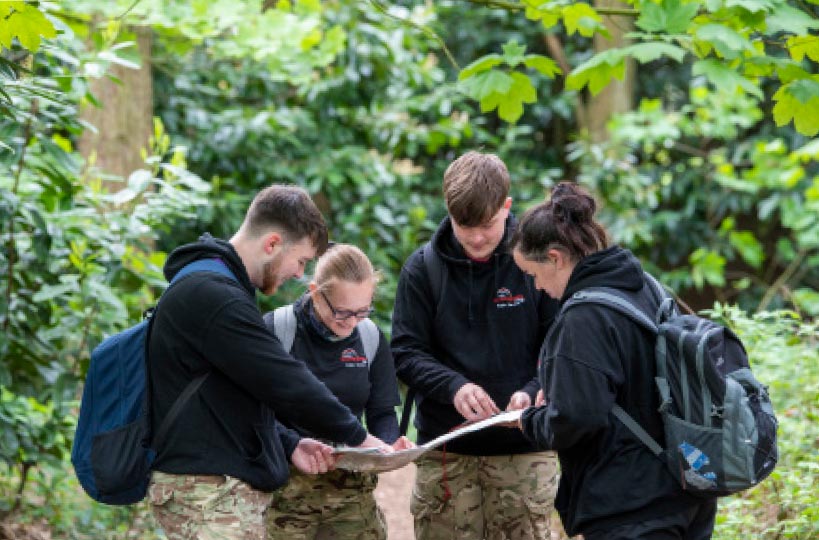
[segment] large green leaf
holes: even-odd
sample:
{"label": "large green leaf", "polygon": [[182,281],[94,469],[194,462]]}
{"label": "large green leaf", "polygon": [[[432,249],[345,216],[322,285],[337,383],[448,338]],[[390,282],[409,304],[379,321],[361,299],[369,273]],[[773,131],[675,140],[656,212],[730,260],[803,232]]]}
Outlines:
{"label": "large green leaf", "polygon": [[526,45],[521,45],[513,40],[503,45],[503,58],[505,63],[509,66],[513,68],[523,62],[526,49]]}
{"label": "large green leaf", "polygon": [[494,94],[499,94],[504,95],[508,93],[514,84],[514,80],[506,73],[494,69],[476,75],[465,81],[467,92],[470,96],[479,101],[483,100]]}
{"label": "large green leaf", "polygon": [[588,85],[590,91],[595,95],[608,85],[612,78],[623,79],[625,74],[625,64],[622,50],[613,49],[599,53],[574,69],[567,78],[566,83],[568,89],[579,90]]}
{"label": "large green leaf", "polygon": [[716,49],[720,56],[727,59],[734,59],[740,56],[744,53],[750,53],[752,56],[758,53],[749,40],[728,26],[721,24],[712,23],[701,26],[696,30],[695,37],[699,40],[704,42]]}
{"label": "large green leaf", "polygon": [[623,54],[634,57],[638,62],[642,64],[654,61],[664,56],[672,59],[678,62],[682,62],[686,53],[684,49],[675,45],[661,42],[650,42],[648,43],[641,43],[629,46],[622,49]]}
{"label": "large green leaf", "polygon": [[512,72],[508,77],[512,82],[508,89],[504,92],[498,91],[492,93],[480,100],[481,112],[488,112],[497,109],[498,116],[502,119],[510,123],[516,123],[522,115],[524,110],[524,103],[534,103],[537,98],[535,89],[529,78],[525,74],[518,72]]}
{"label": "large green leaf", "polygon": [[770,12],[780,3],[776,0],[725,0],[725,7],[729,8],[736,7],[742,8],[752,13],[766,12]]}
{"label": "large green leaf", "polygon": [[562,71],[555,61],[550,58],[541,55],[531,54],[525,56],[524,64],[528,67],[536,70],[548,78],[554,78],[555,75],[562,73]]}
{"label": "large green leaf", "polygon": [[605,31],[600,15],[588,4],[581,2],[577,2],[567,6],[562,10],[564,24],[569,35],[577,33],[585,37],[591,37],[597,32]]}
{"label": "large green leaf", "polygon": [[56,37],[56,31],[53,25],[37,7],[21,1],[3,2],[1,15],[9,14],[5,17],[0,17],[0,45],[6,48],[11,48],[12,40],[16,36],[21,46],[35,53],[40,47],[41,37],[50,38]]}
{"label": "large green leaf", "polygon": [[815,30],[819,29],[819,20],[810,16],[809,14],[783,3],[770,13],[767,18],[767,27],[766,34],[773,35],[782,32],[792,34],[799,36],[807,35],[810,30]]}
{"label": "large green leaf", "polygon": [[774,94],[773,98],[776,103],[773,109],[774,119],[778,126],[782,126],[793,120],[795,128],[801,133],[808,136],[816,135],[819,131],[819,80],[815,78],[795,80],[783,86]]}
{"label": "large green leaf", "polygon": [[792,37],[787,40],[787,44],[789,53],[794,60],[801,62],[806,56],[815,62],[819,62],[819,36],[813,35],[799,36]]}
{"label": "large green leaf", "polygon": [[685,33],[691,21],[696,14],[699,7],[697,2],[684,3],[679,0],[667,0],[661,3],[656,3],[649,1],[644,3],[636,22],[636,26],[648,32],[658,33],[679,34]]}
{"label": "large green leaf", "polygon": [[718,88],[731,91],[740,88],[744,91],[760,99],[764,96],[758,86],[718,60],[714,59],[699,60],[693,65],[692,74],[705,76],[711,84]]}
{"label": "large green leaf", "polygon": [[461,70],[458,76],[458,80],[463,80],[482,72],[487,71],[503,63],[503,58],[499,55],[495,53],[491,53],[476,60]]}

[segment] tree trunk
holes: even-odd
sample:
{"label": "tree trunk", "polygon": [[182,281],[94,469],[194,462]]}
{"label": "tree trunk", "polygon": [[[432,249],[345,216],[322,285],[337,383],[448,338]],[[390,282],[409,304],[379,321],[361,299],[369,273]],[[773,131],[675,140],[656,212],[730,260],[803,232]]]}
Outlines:
{"label": "tree trunk", "polygon": [[[102,106],[89,105],[80,113],[83,119],[97,128],[97,134],[87,128],[79,140],[78,149],[87,159],[94,151],[96,155],[96,166],[105,172],[126,178],[133,170],[145,167],[140,150],[147,147],[149,138],[153,132],[153,103],[151,67],[151,29],[146,27],[133,28],[136,35],[141,67],[136,70],[117,65],[112,66],[109,73],[122,83],[117,83],[107,77],[91,82],[91,91]],[[123,187],[119,184],[110,186],[111,190],[115,191]]]}
{"label": "tree trunk", "polygon": [[[593,142],[604,142],[608,137],[606,125],[613,115],[632,110],[633,106],[634,84],[636,72],[635,60],[627,59],[624,80],[613,79],[609,85],[597,95],[590,98],[586,105],[586,109],[583,115],[587,123],[586,127]],[[624,16],[603,16],[604,24],[611,34],[611,40],[596,34],[594,38],[594,47],[596,53],[609,49],[627,46],[630,42],[623,36],[634,29],[633,18]],[[629,6],[617,0],[595,0],[595,8],[628,8]]]}

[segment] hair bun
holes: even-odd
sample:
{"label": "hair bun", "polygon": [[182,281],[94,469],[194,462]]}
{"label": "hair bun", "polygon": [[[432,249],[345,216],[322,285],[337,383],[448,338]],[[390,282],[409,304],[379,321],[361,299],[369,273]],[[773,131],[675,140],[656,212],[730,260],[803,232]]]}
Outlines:
{"label": "hair bun", "polygon": [[561,182],[553,188],[551,195],[551,203],[555,217],[565,222],[569,221],[577,223],[583,223],[592,221],[596,208],[596,204],[593,198],[582,190],[579,186],[570,182]]}

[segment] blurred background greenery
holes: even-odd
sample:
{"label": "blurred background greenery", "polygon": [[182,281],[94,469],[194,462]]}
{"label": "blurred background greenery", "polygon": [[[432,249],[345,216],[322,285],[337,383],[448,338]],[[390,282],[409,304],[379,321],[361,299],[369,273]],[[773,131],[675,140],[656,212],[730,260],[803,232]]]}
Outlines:
{"label": "blurred background greenery", "polygon": [[[114,508],[93,504],[77,487],[68,459],[80,392],[91,349],[106,336],[136,322],[165,286],[161,271],[167,252],[207,231],[226,239],[235,231],[254,192],[275,181],[298,184],[309,190],[326,216],[334,240],[359,244],[386,276],[378,294],[375,319],[387,333],[398,272],[407,256],[427,239],[445,213],[440,194],[441,174],[451,160],[471,148],[499,154],[510,168],[516,213],[543,199],[549,187],[561,179],[576,180],[594,192],[613,240],[629,248],[691,307],[731,324],[745,340],[759,378],[769,384],[780,421],[782,462],[769,480],[746,494],[722,500],[715,539],[818,537],[819,370],[816,317],[819,312],[819,97],[819,10],[815,2],[767,0],[633,2],[629,4],[468,0],[390,2],[218,0],[0,1],[0,358],[0,531],[12,538],[37,531],[54,538],[149,538],[160,534],[143,507]],[[264,310],[300,296],[305,283],[293,283],[272,299],[259,298]]]}

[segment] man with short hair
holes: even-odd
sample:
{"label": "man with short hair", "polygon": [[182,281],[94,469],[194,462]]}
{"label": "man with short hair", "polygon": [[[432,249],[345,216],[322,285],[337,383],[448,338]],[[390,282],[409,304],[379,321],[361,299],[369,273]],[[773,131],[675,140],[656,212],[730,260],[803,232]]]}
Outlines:
{"label": "man with short hair", "polygon": [[[539,388],[536,376],[537,353],[556,310],[556,303],[535,289],[532,279],[519,270],[504,246],[516,223],[511,215],[510,180],[506,165],[495,155],[469,152],[453,162],[444,173],[443,190],[448,213],[428,245],[417,250],[407,259],[399,279],[393,318],[392,348],[399,378],[417,392],[416,424],[419,445],[451,430],[465,421],[481,420],[501,410],[521,410],[533,404]],[[496,426],[450,441],[441,452],[430,452],[419,460],[411,507],[417,540],[470,539],[550,539],[551,516],[557,483],[557,461],[554,452],[540,452],[516,430]]]}
{"label": "man with short hair", "polygon": [[267,329],[255,301],[255,289],[272,295],[286,279],[302,277],[307,262],[327,248],[327,228],[319,211],[307,193],[298,187],[275,185],[260,192],[252,202],[239,231],[227,242],[205,234],[197,242],[179,247],[169,255],[164,271],[169,282],[187,264],[203,259],[215,259],[230,269],[236,280],[213,272],[195,272],[181,278],[163,297],[156,313],[148,348],[152,425],[160,425],[189,382],[205,372],[209,375],[183,408],[157,452],[149,495],[154,514],[170,540],[196,538],[265,539],[264,516],[272,491],[286,483],[290,462],[305,473],[325,472],[334,465],[330,447],[312,439],[303,439],[276,421],[274,412],[328,439],[353,446],[382,446],[381,441],[367,434],[356,418],[315,378],[303,362],[293,359]]}

